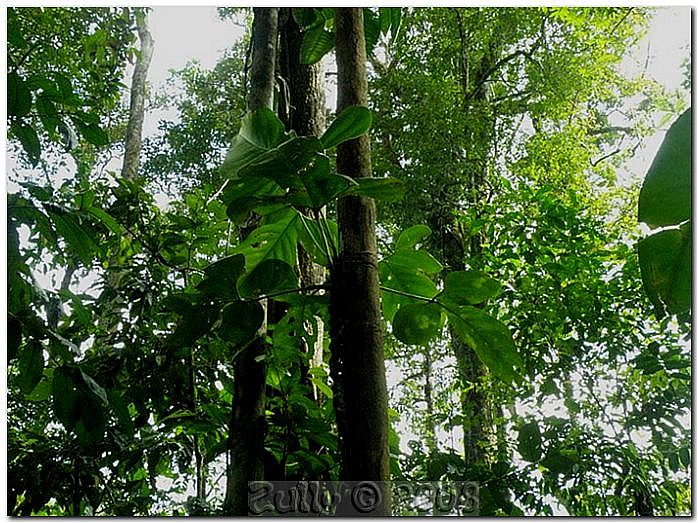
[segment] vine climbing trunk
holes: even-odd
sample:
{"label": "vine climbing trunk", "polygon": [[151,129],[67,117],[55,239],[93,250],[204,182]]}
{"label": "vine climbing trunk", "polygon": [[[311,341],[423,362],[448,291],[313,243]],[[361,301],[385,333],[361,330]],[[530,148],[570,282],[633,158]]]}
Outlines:
{"label": "vine climbing trunk", "polygon": [[[286,95],[285,104],[279,104],[279,115],[287,129],[293,130],[302,136],[321,136],[325,129],[326,120],[325,115],[326,108],[324,70],[322,61],[312,64],[302,64],[300,58],[303,36],[300,28],[292,14],[292,8],[283,8],[280,12],[280,48],[279,67]],[[299,245],[298,250],[298,267],[301,287],[308,287],[323,284],[326,277],[324,268],[313,262],[309,253]],[[323,339],[324,325],[321,317],[316,317],[314,326],[316,338],[315,347],[303,347],[312,357],[312,365],[319,365],[323,358]],[[305,372],[305,382],[312,386],[317,400],[317,392]],[[312,211],[308,209],[303,212],[312,218]],[[326,210],[322,209],[319,214],[324,214]]]}
{"label": "vine climbing trunk", "polygon": [[[331,269],[330,327],[331,337],[331,369],[335,392],[334,397],[342,465],[341,480],[389,481],[387,393],[384,359],[375,228],[376,211],[373,199],[357,196],[344,196],[338,202],[337,212],[340,246],[340,252]],[[367,105],[366,57],[362,8],[335,8],[335,24],[338,85],[338,113],[350,105]],[[339,173],[355,178],[369,177],[371,173],[370,143],[367,134],[339,145],[337,149],[337,169]],[[391,504],[390,491],[384,482],[380,501],[372,515],[390,515]]]}
{"label": "vine climbing trunk", "polygon": [[[266,349],[266,322],[264,322],[257,337],[238,354],[233,364],[234,386],[228,441],[228,460],[226,474],[226,491],[223,508],[224,515],[248,515],[248,482],[261,480],[263,476],[264,437],[266,432],[265,411],[266,367],[264,356]],[[252,55],[250,89],[247,99],[247,108],[250,112],[266,107],[271,107],[274,82],[275,60],[278,29],[278,8],[254,8],[254,17],[252,33]],[[241,236],[247,236],[254,228],[255,222],[241,229]]]}

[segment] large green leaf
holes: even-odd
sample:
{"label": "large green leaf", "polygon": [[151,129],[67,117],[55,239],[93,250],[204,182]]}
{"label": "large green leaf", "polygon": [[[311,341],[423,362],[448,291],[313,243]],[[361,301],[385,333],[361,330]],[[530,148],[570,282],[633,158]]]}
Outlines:
{"label": "large green leaf", "polygon": [[28,114],[31,108],[32,100],[31,93],[27,86],[25,81],[15,72],[11,72],[7,74],[7,104],[8,116],[17,118],[25,116]]}
{"label": "large green leaf", "polygon": [[54,132],[61,121],[58,111],[55,105],[48,96],[42,95],[37,98],[36,105],[37,111],[44,127],[49,133]]}
{"label": "large green leaf", "polygon": [[44,365],[43,346],[38,342],[33,342],[25,346],[19,357],[18,366],[19,371],[18,382],[21,390],[26,394],[30,394],[40,381],[43,373]]}
{"label": "large green leaf", "polygon": [[255,297],[286,290],[294,289],[298,287],[297,276],[292,266],[284,261],[276,259],[267,259],[258,264],[246,275],[241,279],[238,287],[240,294],[244,297]]}
{"label": "large green leaf", "polygon": [[22,324],[13,314],[7,313],[7,327],[8,331],[7,338],[7,356],[8,362],[15,358],[22,341]]}
{"label": "large green leaf", "polygon": [[432,303],[409,303],[401,306],[395,315],[392,322],[393,329],[393,333],[398,339],[404,343],[412,345],[424,345],[440,334],[442,322],[441,308],[438,304]]}
{"label": "large green leaf", "polygon": [[244,271],[245,265],[245,260],[243,254],[236,254],[221,259],[211,264],[204,269],[206,277],[198,284],[197,288],[202,292],[210,296],[217,297],[226,300],[235,300],[239,298],[237,291],[237,281]]}
{"label": "large green leaf", "polygon": [[284,125],[272,110],[266,107],[264,107],[248,113],[242,119],[239,136],[254,146],[263,149],[270,149],[279,145],[284,137]]}
{"label": "large green leaf", "polygon": [[100,248],[91,229],[85,227],[81,224],[77,215],[59,207],[46,205],[46,209],[55,226],[57,231],[85,265],[90,265],[93,258],[96,254],[100,252]]}
{"label": "large green leaf", "polygon": [[690,222],[686,222],[678,229],[669,229],[654,234],[640,241],[638,248],[638,253],[643,283],[645,291],[655,307],[659,316],[663,316],[666,312],[674,314],[689,310],[691,306],[691,291],[692,287],[691,270],[692,243]]}
{"label": "large green leaf", "polygon": [[406,190],[406,186],[403,181],[396,178],[386,177],[387,178],[368,177],[355,179],[357,184],[350,187],[346,194],[359,195],[373,198],[378,200],[391,202],[400,200],[404,197]]}
{"label": "large green leaf", "polygon": [[271,179],[265,178],[245,177],[247,178],[231,180],[227,185],[223,193],[223,201],[227,204],[226,212],[227,216],[236,224],[243,224],[251,211],[274,200],[283,194],[283,190]]}
{"label": "large green leaf", "polygon": [[523,365],[521,358],[515,347],[511,334],[506,326],[494,318],[477,308],[468,306],[463,306],[454,311],[450,311],[448,315],[450,322],[460,337],[470,345],[484,364],[489,368],[492,373],[500,379],[508,383],[522,380],[516,368],[522,369]]}
{"label": "large green leaf", "polygon": [[302,64],[313,64],[321,60],[323,56],[334,48],[334,34],[324,29],[324,24],[318,24],[308,29],[304,32],[300,52],[300,60]]}
{"label": "large green leaf", "polygon": [[220,168],[221,174],[227,178],[236,178],[240,169],[252,161],[264,152],[264,149],[256,146],[238,134],[233,139],[223,163]]}
{"label": "large green leaf", "polygon": [[320,209],[329,203],[339,194],[346,190],[349,185],[355,183],[350,178],[335,174],[331,171],[329,158],[321,154],[316,154],[311,164],[301,176],[302,182],[307,192],[308,202],[305,206],[316,210]]}
{"label": "large green leaf", "polygon": [[640,192],[638,206],[638,213],[639,221],[647,223],[651,228],[670,225],[676,225],[691,218],[691,164],[692,160],[691,137],[691,125],[692,113],[690,107],[676,120],[667,133],[653,162],[647,174]]}
{"label": "large green leaf", "polygon": [[542,438],[537,422],[531,422],[521,426],[519,429],[518,444],[518,450],[524,460],[531,462],[536,462],[541,458],[542,452]]}
{"label": "large green leaf", "polygon": [[360,136],[366,133],[370,129],[372,121],[372,116],[370,110],[363,106],[354,106],[346,107],[335,119],[320,139],[324,147],[328,149],[346,141]]}
{"label": "large green leaf", "polygon": [[[433,298],[438,292],[435,283],[418,267],[401,263],[400,257],[395,264],[394,255],[382,260],[379,264],[380,280],[383,287],[426,298]],[[382,300],[384,313],[388,322],[392,320],[400,304],[411,303],[416,299],[385,290],[382,294]]]}
{"label": "large green leaf", "polygon": [[447,274],[444,285],[444,290],[442,295],[444,300],[457,305],[474,305],[482,303],[498,295],[501,291],[501,285],[496,281],[481,271],[471,270],[466,271],[455,271]]}
{"label": "large green leaf", "polygon": [[245,302],[238,301],[227,304],[221,311],[221,322],[218,331],[219,336],[226,341],[234,345],[243,344],[253,339],[264,322],[265,313],[263,308],[258,302]]}
{"label": "large green leaf", "polygon": [[412,226],[401,232],[395,243],[395,251],[413,249],[417,246],[416,245],[426,239],[432,232],[430,228],[426,225],[421,224]]}
{"label": "large green leaf", "polygon": [[301,170],[307,167],[316,157],[316,153],[323,149],[321,143],[316,137],[296,137],[285,142],[279,146],[264,153],[239,170],[240,177],[265,177],[273,180],[280,186],[284,188],[294,188],[301,191],[303,187],[300,177]]}
{"label": "large green leaf", "polygon": [[91,144],[95,146],[100,147],[108,145],[110,142],[108,134],[95,123],[87,123],[76,117],[72,117],[71,119],[84,138]]}
{"label": "large green leaf", "polygon": [[20,142],[24,150],[33,166],[36,166],[40,160],[41,146],[36,130],[31,126],[23,122],[13,121],[10,126],[10,131]]}
{"label": "large green leaf", "polygon": [[237,248],[237,252],[244,254],[248,272],[252,271],[258,264],[269,259],[275,259],[284,261],[294,267],[297,259],[297,245],[301,231],[303,227],[297,211],[289,209],[275,222],[262,225],[253,230],[250,234]]}
{"label": "large green leaf", "polygon": [[72,430],[80,417],[81,411],[81,396],[78,390],[78,386],[75,381],[73,369],[66,367],[59,367],[54,370],[52,385],[53,407],[57,418],[68,430]]}

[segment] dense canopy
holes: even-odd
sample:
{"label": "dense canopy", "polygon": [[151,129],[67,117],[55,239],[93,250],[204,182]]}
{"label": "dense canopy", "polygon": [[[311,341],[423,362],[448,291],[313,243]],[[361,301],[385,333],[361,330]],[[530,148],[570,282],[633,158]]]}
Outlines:
{"label": "dense canopy", "polygon": [[[261,509],[249,500],[248,481],[374,481],[378,492],[376,506],[327,506],[325,514],[422,515],[683,515],[691,513],[691,160],[690,57],[686,46],[682,85],[667,85],[644,67],[632,67],[662,11],[636,7],[220,8],[217,15],[231,37],[212,68],[203,67],[193,56],[162,85],[146,81],[159,64],[156,23],[163,8],[7,8],[7,483],[8,515],[232,515],[289,512],[279,504]],[[399,494],[394,486],[424,484],[473,489],[448,508]],[[667,131],[653,160],[638,160],[657,131]]]}

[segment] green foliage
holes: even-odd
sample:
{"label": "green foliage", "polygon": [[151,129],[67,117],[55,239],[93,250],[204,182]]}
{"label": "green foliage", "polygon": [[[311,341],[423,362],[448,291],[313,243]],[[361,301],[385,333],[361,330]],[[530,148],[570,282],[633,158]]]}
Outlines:
{"label": "green foliage", "polygon": [[405,304],[400,307],[394,317],[392,322],[394,335],[402,342],[408,344],[426,344],[441,332],[442,322],[441,308],[436,303],[425,303],[423,304]]}
{"label": "green foliage", "polygon": [[654,233],[639,242],[638,252],[645,291],[653,304],[658,315],[683,313],[690,310],[691,302],[691,159],[691,111],[689,107],[670,128],[645,178],[638,200],[638,219],[653,228],[671,226],[675,228]]}

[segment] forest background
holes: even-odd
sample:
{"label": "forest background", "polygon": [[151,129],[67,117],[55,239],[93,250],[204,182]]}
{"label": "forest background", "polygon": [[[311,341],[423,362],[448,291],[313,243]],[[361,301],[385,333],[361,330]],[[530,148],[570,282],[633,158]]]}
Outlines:
{"label": "forest background", "polygon": [[[395,311],[411,302],[383,301],[389,327],[386,345],[391,420],[390,447],[393,478],[477,479],[483,483],[483,513],[668,513],[689,511],[690,415],[688,324],[679,315],[656,319],[643,293],[633,249],[646,230],[636,224],[637,190],[665,131],[688,104],[688,70],[688,10],[601,12],[590,26],[587,12],[570,9],[528,16],[517,10],[438,10],[407,13],[378,35],[369,67],[374,176],[405,176],[434,203],[453,202],[445,216],[408,187],[407,205],[380,201],[379,241],[383,260],[401,243],[418,253],[416,290],[437,289],[445,266],[492,288],[476,300],[513,333],[520,366],[528,378],[518,385],[511,368],[494,368],[486,356],[460,358],[448,339],[457,336],[446,327],[441,337],[395,331]],[[224,347],[240,333],[220,320],[211,327],[221,333],[170,343],[199,321],[179,298],[202,283],[188,281],[187,270],[202,271],[219,257],[219,239],[227,237],[226,254],[237,252],[225,206],[217,203],[215,174],[244,114],[244,69],[250,20],[230,10],[155,7],[147,18],[155,43],[144,123],[141,180],[118,180],[123,160],[119,144],[126,131],[131,66],[138,58],[134,17],[119,27],[119,13],[94,20],[65,17],[65,35],[81,22],[93,38],[75,44],[111,76],[94,89],[95,102],[73,119],[68,138],[46,113],[46,85],[31,86],[33,113],[12,115],[34,117],[42,152],[37,160],[23,130],[8,129],[8,219],[18,229],[17,244],[8,243],[8,256],[35,284],[10,284],[10,333],[16,317],[22,328],[8,377],[8,466],[14,510],[20,513],[214,513],[221,509],[226,439],[234,383]],[[296,360],[287,340],[298,337],[287,320],[310,321],[316,332],[327,313],[310,304],[314,313],[305,318],[304,304],[288,303],[291,313],[271,332],[279,361],[270,363],[267,449],[284,477],[320,476],[336,469],[337,451],[329,362],[295,363],[299,374],[273,375]],[[438,76],[450,66],[463,70],[463,27],[473,32],[472,62],[486,64],[488,44],[494,57],[530,45],[542,74],[537,80],[543,95],[535,102],[506,77],[475,105],[479,120],[492,118],[495,140],[459,110],[463,76]],[[436,166],[467,174],[466,161],[481,147],[500,158],[482,165],[488,182],[474,185],[451,173],[432,186],[428,176]],[[86,400],[98,425],[56,400],[56,370],[69,390]],[[559,49],[535,44],[537,24],[546,17],[562,27]],[[68,66],[63,74],[74,81],[83,71],[69,66],[67,54],[34,62],[35,72]],[[496,50],[498,19],[505,11],[522,29]],[[200,16],[205,30],[180,52],[184,21],[190,33]],[[31,34],[20,24],[20,37],[10,44],[32,56]],[[91,31],[103,22],[123,40],[123,48]],[[328,108],[334,107],[333,60],[327,55]],[[109,324],[115,310],[127,310],[132,326]],[[145,358],[125,356],[122,348],[149,349]],[[515,186],[499,170],[536,182]],[[390,69],[394,56],[421,66]],[[595,41],[588,63],[571,63]],[[380,277],[395,284],[395,275],[384,262]],[[603,111],[626,113],[622,126]],[[556,72],[561,55],[572,61]],[[473,406],[488,415],[469,417]],[[407,46],[424,51],[422,62]],[[515,124],[526,140],[511,136]],[[38,32],[51,22],[38,18]],[[619,86],[604,93],[603,82]],[[49,497],[34,490],[36,480]],[[649,37],[639,38],[648,23]]]}

